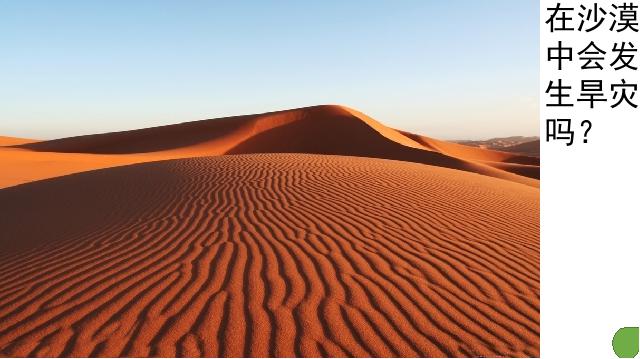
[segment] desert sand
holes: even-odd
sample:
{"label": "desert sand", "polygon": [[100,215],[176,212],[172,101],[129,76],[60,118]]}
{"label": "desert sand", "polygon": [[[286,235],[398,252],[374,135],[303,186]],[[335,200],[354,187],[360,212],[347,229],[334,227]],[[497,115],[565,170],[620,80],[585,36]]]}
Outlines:
{"label": "desert sand", "polygon": [[7,356],[416,356],[539,356],[539,159],[518,154],[468,147],[392,129],[355,110],[339,106],[315,107],[47,141],[24,141],[1,138],[0,157],[0,223],[0,355]]}
{"label": "desert sand", "polygon": [[4,136],[0,136],[0,147],[3,146],[9,146],[26,144],[36,142],[36,140],[21,138],[12,137]]}

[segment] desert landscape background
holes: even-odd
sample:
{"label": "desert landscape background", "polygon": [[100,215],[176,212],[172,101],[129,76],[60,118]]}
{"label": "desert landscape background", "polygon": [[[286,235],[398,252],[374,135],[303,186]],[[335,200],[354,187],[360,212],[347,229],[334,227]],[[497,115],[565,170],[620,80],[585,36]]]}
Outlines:
{"label": "desert landscape background", "polygon": [[342,356],[499,356],[539,356],[539,158],[535,157],[536,138],[501,151],[439,140],[387,127],[358,111],[342,106],[327,105],[126,131],[41,141],[0,137],[0,356]]}
{"label": "desert landscape background", "polygon": [[484,140],[467,140],[453,141],[455,142],[469,146],[495,150],[505,152],[509,152],[529,155],[535,157],[540,157],[540,138],[537,136],[510,136],[512,137],[495,138]]}

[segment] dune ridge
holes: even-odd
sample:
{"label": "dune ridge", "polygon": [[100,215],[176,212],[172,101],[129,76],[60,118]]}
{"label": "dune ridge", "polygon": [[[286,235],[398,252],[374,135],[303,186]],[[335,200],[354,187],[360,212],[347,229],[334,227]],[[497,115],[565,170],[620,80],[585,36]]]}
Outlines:
{"label": "dune ridge", "polygon": [[[7,356],[533,356],[539,356],[539,189],[530,186],[474,173],[409,162],[348,156],[271,153],[206,157],[151,162],[74,174],[0,189],[1,252],[0,257],[0,354]],[[36,217],[39,225],[25,222]]]}

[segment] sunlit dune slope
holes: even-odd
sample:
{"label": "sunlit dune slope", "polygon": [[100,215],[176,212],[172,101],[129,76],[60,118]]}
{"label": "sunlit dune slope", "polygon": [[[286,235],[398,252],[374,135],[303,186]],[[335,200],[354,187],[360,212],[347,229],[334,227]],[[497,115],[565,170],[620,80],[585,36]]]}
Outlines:
{"label": "sunlit dune slope", "polygon": [[36,142],[36,140],[21,138],[2,136],[0,136],[0,147],[5,146],[12,146],[19,145]]}
{"label": "sunlit dune slope", "polygon": [[539,190],[530,186],[468,172],[415,163],[361,157],[294,154],[257,154],[207,157],[162,161],[98,170],[0,189],[0,355],[9,356],[416,356],[539,356]]}
{"label": "sunlit dune slope", "polygon": [[[524,157],[515,162],[516,155],[487,152],[487,156],[480,158],[468,154],[470,147],[455,145],[453,150],[440,141],[438,146],[426,145],[421,140],[385,126],[357,111],[342,106],[326,105],[277,112],[200,121],[136,130],[67,138],[17,146],[21,149],[40,152],[98,154],[112,156],[144,155],[150,160],[161,158],[165,159],[228,154],[273,153],[302,153],[342,155],[391,159],[420,163],[472,172],[538,187],[536,168],[531,167],[529,171],[513,170],[513,166],[494,166],[491,161],[519,163],[529,162],[535,166],[536,160]],[[139,158],[129,163],[140,162]]]}

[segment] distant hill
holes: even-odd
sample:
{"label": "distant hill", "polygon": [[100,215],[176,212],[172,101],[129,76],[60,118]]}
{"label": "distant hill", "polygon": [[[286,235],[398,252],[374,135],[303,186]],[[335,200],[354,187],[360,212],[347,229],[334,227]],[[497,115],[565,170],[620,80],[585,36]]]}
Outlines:
{"label": "distant hill", "polygon": [[536,136],[510,136],[512,137],[494,138],[486,140],[465,140],[451,141],[469,146],[520,154],[539,157],[540,153],[540,139]]}

